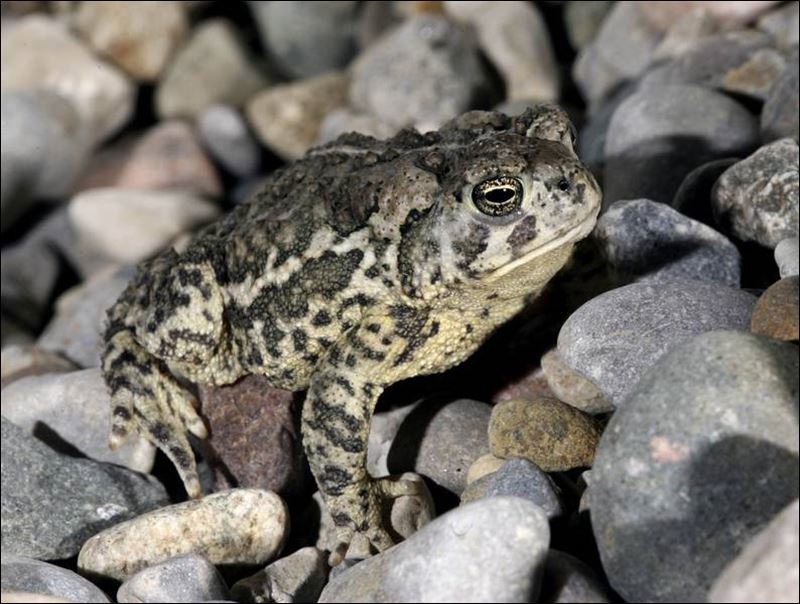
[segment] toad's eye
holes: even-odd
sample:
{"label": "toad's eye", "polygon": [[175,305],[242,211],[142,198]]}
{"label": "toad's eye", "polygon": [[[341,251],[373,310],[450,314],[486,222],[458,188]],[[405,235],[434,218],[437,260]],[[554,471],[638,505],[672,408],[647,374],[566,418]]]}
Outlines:
{"label": "toad's eye", "polygon": [[498,177],[484,181],[474,187],[472,193],[472,200],[477,209],[484,214],[491,216],[506,216],[517,210],[521,206],[523,189],[522,184],[516,178],[504,177]]}
{"label": "toad's eye", "polygon": [[566,178],[561,178],[558,183],[558,188],[562,191],[566,191],[570,190],[571,186],[571,182]]}

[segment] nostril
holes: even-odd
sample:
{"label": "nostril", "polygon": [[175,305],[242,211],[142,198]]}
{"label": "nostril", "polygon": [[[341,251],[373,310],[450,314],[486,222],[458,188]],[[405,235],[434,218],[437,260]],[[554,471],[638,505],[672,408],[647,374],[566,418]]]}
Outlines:
{"label": "nostril", "polygon": [[571,187],[572,186],[570,181],[566,178],[561,178],[557,185],[561,191],[568,191]]}

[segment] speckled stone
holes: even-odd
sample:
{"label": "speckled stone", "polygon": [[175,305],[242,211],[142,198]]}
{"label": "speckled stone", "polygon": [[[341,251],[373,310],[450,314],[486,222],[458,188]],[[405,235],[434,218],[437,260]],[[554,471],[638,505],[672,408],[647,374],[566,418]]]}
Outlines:
{"label": "speckled stone", "polygon": [[713,214],[721,227],[744,241],[755,241],[773,250],[782,239],[796,235],[798,231],[798,214],[800,207],[800,173],[797,166],[800,162],[797,141],[785,138],[764,146],[748,157],[729,168],[718,180],[712,193]]}
{"label": "speckled stone", "polygon": [[636,283],[612,290],[594,298],[582,306],[569,317],[560,330],[557,349],[561,359],[571,368],[592,381],[606,396],[615,407],[619,407],[644,373],[670,348],[696,334],[719,329],[748,330],[756,297],[746,292],[718,284],[693,281],[669,281]]}
{"label": "speckled stone", "polygon": [[316,602],[327,580],[328,570],[325,553],[314,547],[305,547],[288,556],[280,559],[253,575],[237,582],[231,589],[232,596],[242,602],[273,602],[277,603]]}
{"label": "speckled stone", "polygon": [[759,533],[751,540],[733,562],[729,564],[713,585],[708,602],[715,603],[760,602],[781,602],[792,603],[800,601],[800,521],[800,503],[796,500],[781,512]]}
{"label": "speckled stone", "polygon": [[600,426],[593,418],[554,398],[542,397],[531,401],[518,400],[499,403],[493,408],[488,429],[490,448],[495,456],[508,459],[516,457],[530,460],[546,472],[567,470],[591,465],[601,432]]}
{"label": "speckled stone", "polygon": [[588,379],[565,364],[558,354],[557,350],[553,349],[542,356],[541,363],[548,384],[558,399],[588,414],[598,414],[613,411],[614,407],[600,389]]}
{"label": "speckled stone", "polygon": [[558,550],[551,549],[548,553],[542,584],[542,592],[538,601],[541,604],[558,604],[607,603],[612,601],[608,588],[587,565],[575,557]]}
{"label": "speckled stone", "polygon": [[63,559],[76,555],[85,541],[102,530],[167,502],[166,492],[157,480],[115,465],[71,457],[58,453],[4,417],[2,421],[2,485],[0,492],[2,503],[2,535],[3,555],[12,554],[45,559]]}
{"label": "speckled stone", "polygon": [[800,271],[800,256],[798,252],[800,241],[797,236],[787,238],[778,243],[774,253],[776,262],[779,268],[781,278],[784,278],[797,275]]}
{"label": "speckled stone", "polygon": [[66,373],[79,369],[76,365],[62,356],[32,345],[12,345],[3,347],[0,356],[0,390],[16,381],[26,377],[48,374],[55,374]]}
{"label": "speckled stone", "polygon": [[735,287],[739,287],[741,258],[737,249],[727,238],[710,227],[684,216],[667,205],[645,199],[617,201],[599,219],[593,234],[609,264],[622,282],[639,281],[659,281],[675,279],[692,279],[719,283]]}
{"label": "speckled stone", "polygon": [[[107,603],[112,601],[100,589],[86,579],[71,571],[61,567],[34,559],[8,554],[4,550],[2,558],[0,588],[3,593],[3,602],[11,601],[24,602],[66,602]],[[31,599],[6,600],[7,592],[21,592],[31,595],[54,598],[49,600]]]}
{"label": "speckled stone", "polygon": [[751,331],[756,334],[765,335],[776,339],[790,341],[797,341],[800,337],[800,278],[796,275],[782,279],[771,286],[762,294],[755,306],[751,321]]}
{"label": "speckled stone", "polygon": [[590,484],[592,526],[604,568],[612,586],[625,601],[673,602],[704,601],[715,578],[757,532],[798,495],[798,424],[797,420],[798,358],[796,346],[749,333],[718,331],[699,335],[674,348],[654,365],[611,418],[597,451]]}
{"label": "speckled stone", "polygon": [[518,497],[494,497],[469,504],[444,514],[408,540],[379,555],[367,559],[337,575],[323,590],[319,602],[493,602],[532,602],[537,598],[550,536],[546,515],[534,504]]}
{"label": "speckled stone", "polygon": [[85,543],[78,558],[78,567],[82,572],[95,574],[123,581],[144,568],[175,556],[191,552],[204,555],[214,565],[262,564],[271,559],[280,551],[288,531],[288,509],[280,497],[271,492],[252,489],[235,489],[209,495],[201,499],[168,506],[114,526],[96,535]]}
{"label": "speckled stone", "polygon": [[196,602],[204,602],[210,600],[226,599],[229,594],[224,581],[213,564],[201,555],[191,553],[174,557],[143,569],[125,581],[117,592],[117,601],[121,603]]}

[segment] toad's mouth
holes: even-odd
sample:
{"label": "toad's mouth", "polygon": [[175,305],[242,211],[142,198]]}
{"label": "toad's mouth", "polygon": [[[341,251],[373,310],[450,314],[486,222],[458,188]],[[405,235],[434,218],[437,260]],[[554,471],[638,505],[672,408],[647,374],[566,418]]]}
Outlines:
{"label": "toad's mouth", "polygon": [[546,243],[537,247],[499,268],[490,274],[487,279],[487,282],[492,282],[497,280],[521,266],[525,265],[546,254],[570,242],[576,242],[584,238],[590,234],[595,225],[600,208],[598,208],[577,225],[558,235]]}

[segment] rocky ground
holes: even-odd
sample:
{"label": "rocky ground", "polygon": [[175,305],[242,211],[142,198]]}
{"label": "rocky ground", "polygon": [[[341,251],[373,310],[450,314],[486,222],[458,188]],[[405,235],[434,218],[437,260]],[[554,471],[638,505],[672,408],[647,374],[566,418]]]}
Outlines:
{"label": "rocky ground", "polygon": [[[302,602],[393,601],[559,602],[798,602],[798,2],[6,2],[2,2],[2,589],[4,601],[147,602],[182,601]],[[303,396],[270,389],[256,376],[228,388],[200,390],[201,405],[214,437],[197,445],[206,498],[187,502],[172,467],[141,439],[113,453],[106,446],[111,414],[98,359],[105,310],[121,292],[137,262],[175,244],[257,190],[265,175],[315,145],[352,130],[385,137],[408,125],[429,131],[463,110],[497,107],[512,114],[535,102],[558,102],[569,111],[579,130],[579,154],[604,186],[604,209],[594,233],[543,299],[493,337],[470,361],[448,373],[399,384],[386,393],[372,426],[369,468],[374,475],[407,472],[431,491],[427,501],[399,498],[387,513],[404,542],[381,555],[328,568],[332,524],[304,462],[296,420]]]}

